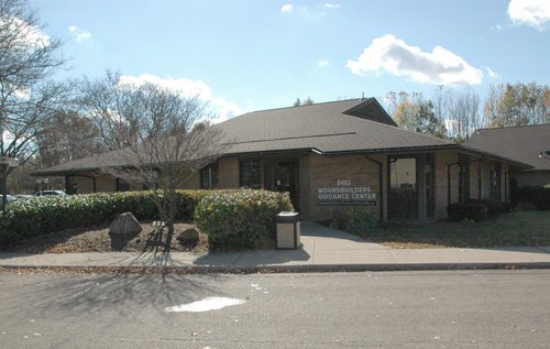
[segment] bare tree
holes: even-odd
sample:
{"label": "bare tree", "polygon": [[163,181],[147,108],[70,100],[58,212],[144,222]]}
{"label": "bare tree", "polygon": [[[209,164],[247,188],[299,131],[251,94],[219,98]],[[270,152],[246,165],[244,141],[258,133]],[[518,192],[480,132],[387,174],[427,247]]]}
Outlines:
{"label": "bare tree", "polygon": [[141,86],[120,84],[119,74],[108,73],[105,79],[94,81],[87,80],[83,82],[80,102],[89,115],[98,125],[106,142],[114,150],[111,154],[121,166],[105,166],[102,170],[105,174],[120,178],[130,183],[141,184],[151,189],[160,217],[168,229],[169,236],[173,233],[176,214],[177,189],[182,187],[197,171],[216,160],[226,147],[219,127],[210,125],[209,120],[208,105],[198,97],[183,97],[172,91],[152,84],[145,84]]}
{"label": "bare tree", "polygon": [[478,94],[472,90],[466,90],[462,92],[449,92],[447,102],[447,122],[449,126],[449,136],[459,142],[463,142],[467,140],[475,129],[483,127],[485,123],[480,111],[480,99]]}
{"label": "bare tree", "polygon": [[296,100],[293,104],[292,106],[294,107],[305,106],[309,106],[315,104],[313,100],[308,96],[303,102],[298,97]]}
{"label": "bare tree", "polygon": [[[31,10],[26,0],[0,0],[0,158],[18,159],[20,163],[24,163],[30,159],[36,151],[35,139],[44,131],[45,121],[55,109],[59,109],[64,90],[61,85],[48,82],[48,78],[65,62],[56,54],[62,43],[41,33],[43,27],[35,12]],[[0,186],[3,196],[2,202],[4,207],[6,202],[7,184],[7,178],[14,168],[4,167],[0,173]]]}
{"label": "bare tree", "polygon": [[43,167],[47,167],[79,159],[105,150],[103,143],[99,137],[99,131],[97,127],[90,118],[69,110],[55,112],[49,120],[44,132],[37,137],[36,142],[38,149],[38,153],[36,157],[35,162]]}

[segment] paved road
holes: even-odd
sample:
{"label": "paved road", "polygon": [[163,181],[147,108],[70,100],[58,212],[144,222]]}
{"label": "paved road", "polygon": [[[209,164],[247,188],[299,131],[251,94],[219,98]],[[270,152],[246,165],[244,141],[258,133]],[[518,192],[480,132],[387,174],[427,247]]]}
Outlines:
{"label": "paved road", "polygon": [[[240,275],[128,276],[102,275],[0,275],[0,348],[298,348],[548,348],[550,341],[550,270],[531,270],[527,271],[305,274]],[[166,307],[190,303],[211,296],[228,297],[245,300],[244,304],[203,312],[166,312]]]}

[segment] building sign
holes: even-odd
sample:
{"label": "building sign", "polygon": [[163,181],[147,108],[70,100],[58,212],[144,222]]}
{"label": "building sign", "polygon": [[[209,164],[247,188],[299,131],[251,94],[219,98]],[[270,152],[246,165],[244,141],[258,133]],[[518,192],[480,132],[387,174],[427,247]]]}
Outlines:
{"label": "building sign", "polygon": [[336,180],[336,186],[322,186],[318,187],[318,203],[321,205],[355,205],[372,206],[376,205],[376,196],[371,186],[361,185],[352,185],[351,180]]}

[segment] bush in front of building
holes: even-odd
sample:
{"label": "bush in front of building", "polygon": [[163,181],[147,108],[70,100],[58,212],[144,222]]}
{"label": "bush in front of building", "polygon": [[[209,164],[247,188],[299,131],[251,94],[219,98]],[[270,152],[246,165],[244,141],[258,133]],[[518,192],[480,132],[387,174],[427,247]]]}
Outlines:
{"label": "bush in front of building", "polygon": [[[109,223],[118,215],[125,212],[130,212],[140,220],[147,220],[158,219],[157,208],[153,200],[153,193],[149,191],[137,191],[139,192],[108,193],[81,195],[43,197],[30,200],[22,200],[10,205],[4,212],[0,213],[0,247],[23,239],[72,228],[96,226]],[[183,190],[178,192],[177,200],[178,212],[177,218],[181,220],[192,220],[195,208],[200,199],[211,192],[207,191],[195,190]]]}
{"label": "bush in front of building", "polygon": [[511,193],[511,200],[514,207],[520,204],[524,203],[532,205],[535,209],[542,210],[546,210],[550,209],[550,188],[539,186],[523,186],[518,188],[514,188]]}
{"label": "bush in front of building", "polygon": [[505,203],[490,199],[469,199],[465,202],[468,203],[472,203],[485,205],[487,209],[487,217],[497,217],[502,213],[506,213],[508,210],[508,205]]}
{"label": "bush in front of building", "polygon": [[216,192],[206,196],[199,202],[194,214],[195,222],[200,230],[207,234],[213,247],[221,249],[250,249],[262,247],[276,238],[276,215],[282,211],[292,211],[293,209],[289,196],[286,194],[261,190],[246,189],[232,192]]}
{"label": "bush in front of building", "polygon": [[369,231],[377,227],[379,220],[369,212],[367,210],[357,209],[352,209],[346,212],[344,224],[344,229],[352,233],[364,233]]}
{"label": "bush in front of building", "polygon": [[466,203],[456,203],[452,204],[447,207],[447,212],[450,219],[454,221],[463,221],[467,219],[472,220],[477,222],[485,220],[487,218],[488,214],[487,215],[488,209],[486,204],[477,202],[470,202]]}

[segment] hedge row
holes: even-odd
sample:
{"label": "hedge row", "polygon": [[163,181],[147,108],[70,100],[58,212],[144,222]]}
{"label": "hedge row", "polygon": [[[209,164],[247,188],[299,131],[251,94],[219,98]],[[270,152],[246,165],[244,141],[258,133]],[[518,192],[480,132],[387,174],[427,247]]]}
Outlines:
{"label": "hedge row", "polygon": [[522,186],[524,187],[514,188],[511,192],[511,200],[514,207],[520,203],[528,203],[532,204],[535,208],[541,210],[545,210],[550,209],[550,188],[546,188],[541,186]]}
{"label": "hedge row", "polygon": [[451,220],[457,221],[461,221],[465,219],[470,219],[476,221],[482,221],[490,217],[496,217],[503,213],[508,212],[510,208],[508,203],[485,199],[471,199],[463,203],[458,203],[452,204],[447,207],[447,212]]}
{"label": "hedge row", "polygon": [[[124,212],[131,212],[139,219],[149,220],[158,218],[157,209],[153,199],[153,193],[149,191],[79,195],[53,197],[43,197],[30,200],[22,200],[8,206],[6,210],[0,214],[0,246],[28,238],[66,229],[104,224],[111,221],[118,215]],[[178,219],[191,220],[198,202],[211,192],[198,190],[178,191]]]}
{"label": "hedge row", "polygon": [[287,194],[258,190],[242,190],[236,192],[214,193],[203,198],[195,210],[195,222],[200,230],[208,234],[209,239],[214,247],[222,247],[226,249],[247,249],[265,246],[268,241],[275,238],[276,230],[276,216],[279,212],[294,210]]}

